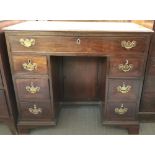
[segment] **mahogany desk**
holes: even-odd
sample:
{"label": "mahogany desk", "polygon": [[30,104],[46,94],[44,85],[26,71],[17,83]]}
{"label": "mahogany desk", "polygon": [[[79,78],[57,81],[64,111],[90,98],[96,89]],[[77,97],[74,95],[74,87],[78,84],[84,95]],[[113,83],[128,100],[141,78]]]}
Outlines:
{"label": "mahogany desk", "polygon": [[5,28],[5,32],[7,43],[8,52],[18,109],[18,121],[17,125],[19,133],[26,133],[29,129],[40,126],[45,126],[56,125],[59,109],[67,103],[73,105],[81,102],[81,104],[89,104],[95,103],[100,105],[101,113],[101,122],[102,124],[119,126],[128,129],[129,134],[137,134],[139,130],[138,114],[143,84],[146,63],[151,35],[153,31],[133,23],[117,23],[95,22],[41,22],[26,22]]}

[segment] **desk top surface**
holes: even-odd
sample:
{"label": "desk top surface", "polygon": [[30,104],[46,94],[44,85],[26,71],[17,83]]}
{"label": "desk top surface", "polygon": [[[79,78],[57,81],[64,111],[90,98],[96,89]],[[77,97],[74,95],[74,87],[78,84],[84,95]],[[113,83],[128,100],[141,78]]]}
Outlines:
{"label": "desk top surface", "polygon": [[4,28],[3,30],[9,30],[16,31],[21,30],[26,31],[24,30],[33,31],[91,31],[111,32],[153,32],[153,30],[149,29],[137,24],[133,23],[129,23],[113,22],[71,22],[63,21],[65,22],[59,21],[29,21],[21,23],[15,25]]}

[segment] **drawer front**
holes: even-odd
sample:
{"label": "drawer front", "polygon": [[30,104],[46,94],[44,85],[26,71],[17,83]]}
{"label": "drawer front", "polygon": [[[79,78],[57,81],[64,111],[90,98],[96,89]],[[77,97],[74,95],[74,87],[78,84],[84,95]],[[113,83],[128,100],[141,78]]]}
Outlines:
{"label": "drawer front", "polygon": [[142,57],[128,56],[124,56],[122,57],[113,57],[115,58],[111,57],[110,60],[110,67],[109,74],[110,76],[119,77],[138,77],[143,76],[144,68],[144,58]]}
{"label": "drawer front", "polygon": [[7,105],[5,94],[3,90],[0,90],[0,117],[8,117],[9,115]]}
{"label": "drawer front", "polygon": [[134,103],[119,103],[111,102],[107,104],[107,108],[106,113],[107,119],[111,121],[121,121],[125,120],[123,121],[130,120],[135,120],[136,112],[136,104]]}
{"label": "drawer front", "polygon": [[121,101],[128,102],[137,102],[138,98],[139,100],[139,96],[140,86],[141,82],[139,80],[135,80],[119,79],[111,79],[109,80],[108,97],[108,101],[113,102],[118,102],[116,101],[121,102]]}
{"label": "drawer front", "polygon": [[51,107],[50,102],[36,103],[31,103],[21,102],[20,105],[20,113],[19,113],[21,121],[22,120],[32,120],[34,121],[39,120],[37,121],[42,120],[51,120],[52,116],[52,105]]}
{"label": "drawer front", "polygon": [[18,79],[14,80],[16,81],[17,94],[20,101],[31,101],[50,100],[49,89],[49,84],[48,79],[44,78],[40,79],[38,78],[36,78],[31,79]]}
{"label": "drawer front", "polygon": [[24,56],[26,55],[22,56],[14,56],[16,55],[12,56],[13,66],[13,68],[15,73],[21,73],[32,74],[36,73],[41,74],[47,74],[47,60],[45,56]]}
{"label": "drawer front", "polygon": [[24,36],[9,36],[9,39],[11,47],[12,52],[30,52],[34,51],[41,52],[47,51],[45,52],[104,52],[109,55],[111,51],[112,52],[123,52],[127,53],[134,52],[139,52],[143,53],[145,51],[146,45],[146,39],[143,37],[115,37],[76,37],[56,36],[26,36],[22,35]]}

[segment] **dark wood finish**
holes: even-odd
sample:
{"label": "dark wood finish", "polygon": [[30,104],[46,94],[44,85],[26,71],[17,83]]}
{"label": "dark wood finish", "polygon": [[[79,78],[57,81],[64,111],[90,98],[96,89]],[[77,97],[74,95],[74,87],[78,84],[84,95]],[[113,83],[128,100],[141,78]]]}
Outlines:
{"label": "dark wood finish", "polygon": [[[49,85],[48,79],[46,78],[35,78],[35,77],[31,79],[16,79],[17,94],[19,98],[20,101],[39,101],[50,100]],[[38,87],[40,88],[39,92],[37,92],[33,94],[27,91],[26,88],[28,86],[32,87],[31,86],[31,82],[33,82],[34,87]]]}
{"label": "dark wood finish", "polygon": [[128,133],[131,135],[135,135],[139,134],[139,125],[134,125],[136,126],[131,126],[126,129],[128,129]]}
{"label": "dark wood finish", "polygon": [[139,134],[139,128],[140,128],[139,124],[134,124],[136,125],[125,125],[121,127],[128,129],[126,130],[128,130],[128,134],[132,135],[136,135]]}
{"label": "dark wood finish", "polygon": [[[149,54],[147,61],[147,65],[146,70],[144,84],[142,96],[141,101],[139,113],[139,116],[140,120],[147,121],[154,121],[155,119],[155,32],[154,32],[152,37],[150,45]],[[153,29],[155,30],[155,22],[154,20],[154,25]]]}
{"label": "dark wood finish", "polygon": [[[110,59],[110,63],[109,76],[116,77],[120,76],[125,77],[139,77],[143,75],[144,69],[144,61],[143,56],[139,56],[139,55],[133,57],[130,55],[123,54],[125,55],[118,57],[111,57]],[[128,60],[128,65],[130,65],[134,67],[130,70],[125,72],[123,70],[119,69],[119,65],[125,65],[125,64]]]}
{"label": "dark wood finish", "polygon": [[[76,101],[99,101],[103,99],[104,97],[105,91],[105,87],[106,63],[106,58],[104,57],[81,57],[75,56],[77,57],[68,56],[60,57],[52,56],[51,59],[52,74],[53,88],[54,89],[53,93],[53,97],[58,101],[65,101],[69,102],[72,101],[72,103],[76,103]],[[63,104],[67,102],[62,102]]]}
{"label": "dark wood finish", "polygon": [[[139,97],[139,92],[141,88],[140,89],[141,84],[139,80],[123,79],[119,80],[121,79],[109,79],[109,83],[108,94],[107,100],[111,102],[136,102]],[[122,93],[117,90],[117,87],[120,86],[122,87],[123,85],[123,81],[125,84],[125,86],[131,86],[131,89],[126,93]]]}
{"label": "dark wood finish", "polygon": [[[115,102],[109,102],[107,105],[107,119],[113,121],[131,121],[135,120],[136,110],[136,103],[131,103],[133,102],[129,103],[123,102],[121,103],[117,102],[119,103]],[[124,114],[120,114],[122,115],[115,113],[115,108],[120,108],[122,104],[125,106],[123,107],[128,109],[126,113]]]}
{"label": "dark wood finish", "polygon": [[[101,112],[102,110],[102,123],[104,124],[120,126],[128,129],[129,133],[138,133],[139,125],[137,117],[142,88],[147,55],[149,46],[151,33],[149,32],[117,32],[113,31],[109,32],[99,31],[49,31],[11,30],[7,30],[6,35],[7,43],[10,63],[16,96],[18,103],[18,111],[20,111],[20,115],[18,121],[18,128],[20,133],[25,132],[34,127],[42,126],[55,125],[57,120],[57,117],[60,106],[65,101],[69,102],[70,101],[99,101],[102,105]],[[25,57],[27,60],[27,56],[32,57],[47,57],[47,63],[41,64],[43,68],[47,66],[47,71],[42,69],[38,72],[33,73],[27,72],[23,72],[20,65]],[[31,80],[34,81],[34,85],[40,86],[41,84],[43,92],[35,96],[29,95],[25,91],[25,86],[30,84]],[[47,110],[47,115],[42,115],[32,116],[27,110],[29,106],[34,106],[35,103],[37,106]],[[118,64],[124,64],[127,58],[133,65],[133,70],[123,73],[118,69]],[[19,41],[22,38],[35,39],[35,44],[28,48],[21,45]],[[122,104],[129,109],[126,114],[119,116],[114,113],[114,109]],[[116,91],[118,86],[122,86],[123,82],[127,85],[131,85],[131,90],[126,94],[122,94]],[[128,50],[121,46],[121,41],[137,41],[136,46],[129,50]],[[49,103],[44,101],[49,99]],[[16,58],[20,56],[20,60]],[[17,72],[21,72],[21,74],[17,74]],[[45,78],[48,82],[44,82]],[[47,109],[51,109],[50,113]],[[13,71],[15,67],[17,70]],[[27,102],[20,102],[25,100]],[[46,121],[42,120],[44,117]]]}
{"label": "dark wood finish", "polygon": [[50,83],[51,97],[52,114],[53,118],[55,118],[55,123],[58,117],[60,106],[60,102],[62,101],[63,93],[63,82],[62,65],[62,57],[52,57],[54,56],[50,57],[49,55],[48,59],[49,63],[48,62],[49,66],[49,77],[53,77],[51,78],[49,78]]}
{"label": "dark wood finish", "polygon": [[[45,56],[27,56],[23,55],[25,56],[21,56],[17,55],[19,56],[14,55],[12,58],[14,72],[16,73],[25,74],[23,73],[28,74],[47,74],[47,60]],[[26,63],[27,65],[29,60],[31,60],[31,62],[36,64],[37,66],[37,68],[32,71],[27,70],[23,68],[23,64]]]}
{"label": "dark wood finish", "polygon": [[[20,107],[21,107],[19,116],[21,120],[30,121],[36,120],[37,121],[44,121],[42,120],[48,121],[52,119],[52,111],[50,102],[44,102],[40,103],[38,102],[34,103],[36,102],[30,103],[30,102],[28,103],[24,102],[20,102]],[[29,108],[34,108],[34,105],[36,105],[36,107],[41,109],[41,112],[37,114],[34,114],[29,111]]]}
{"label": "dark wood finish", "polygon": [[99,65],[101,59],[94,57],[64,57],[63,60],[63,76],[64,82],[63,80],[64,86],[64,100],[69,101],[88,101],[99,100],[98,93],[98,87],[99,89],[98,83]]}
{"label": "dark wood finish", "polygon": [[[120,52],[133,53],[135,52],[142,53],[146,50],[145,49],[147,42],[146,38],[144,37],[135,36],[131,37],[125,36],[127,37],[117,37],[119,36],[111,37],[89,37],[73,36],[75,37],[67,36],[41,36],[43,37],[32,35],[27,35],[29,36],[22,34],[24,35],[18,36],[11,36],[9,37],[9,41],[11,45],[11,47],[10,47],[12,52],[29,52],[33,51],[40,52],[44,51],[51,52],[94,52],[92,53],[99,52],[106,52],[104,53],[111,52]],[[137,43],[137,46],[131,50],[127,50],[121,46],[121,41],[123,41],[124,40],[128,40],[133,41],[134,39]],[[35,39],[35,45],[30,48],[27,48],[20,44],[19,40],[22,39],[20,38],[27,39],[25,38]],[[80,44],[76,43],[79,38],[80,40]]]}
{"label": "dark wood finish", "polygon": [[[155,77],[151,76],[146,78],[145,79],[145,83],[143,91],[142,100],[141,98],[140,112],[155,112],[155,104],[154,106],[155,102],[154,104],[155,98],[155,94],[154,96],[155,90],[155,81],[154,83]],[[148,76],[150,75],[145,75]]]}
{"label": "dark wood finish", "polygon": [[2,82],[1,71],[0,73],[0,87],[2,87],[3,83]]}
{"label": "dark wood finish", "polygon": [[9,116],[8,110],[7,107],[6,97],[3,90],[0,90],[0,117],[8,118]]}
{"label": "dark wood finish", "polygon": [[1,122],[7,125],[12,133],[13,134],[17,134],[16,122],[17,118],[17,109],[16,104],[14,91],[12,81],[10,67],[8,57],[4,32],[5,31],[1,30],[5,26],[13,25],[14,24],[22,22],[20,21],[1,21],[0,24],[0,122]]}

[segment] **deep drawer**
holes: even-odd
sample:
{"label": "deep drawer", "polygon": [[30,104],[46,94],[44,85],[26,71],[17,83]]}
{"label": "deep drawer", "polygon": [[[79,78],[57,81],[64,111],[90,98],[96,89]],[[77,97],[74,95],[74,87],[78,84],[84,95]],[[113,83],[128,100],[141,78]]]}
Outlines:
{"label": "deep drawer", "polygon": [[76,37],[70,36],[29,36],[23,35],[19,36],[9,36],[9,40],[11,47],[11,51],[14,52],[30,52],[34,51],[39,52],[86,52],[103,52],[106,54],[115,54],[110,52],[122,52],[129,53],[138,52],[142,53],[145,51],[146,47],[146,41],[145,37],[137,37],[139,36],[130,37],[126,36],[126,37],[82,37],[74,36]]}
{"label": "deep drawer", "polygon": [[110,65],[109,76],[118,77],[138,77],[143,76],[144,72],[144,57],[136,56],[138,57],[134,56],[124,55],[126,56],[118,57],[111,57],[110,60]]}
{"label": "deep drawer", "polygon": [[50,102],[35,103],[34,101],[34,103],[30,102],[32,103],[21,102],[20,105],[20,109],[19,116],[21,120],[30,121],[28,120],[36,121],[47,120],[51,120],[52,118],[52,107],[50,103]]}
{"label": "deep drawer", "polygon": [[139,93],[141,92],[140,85],[141,87],[141,82],[139,80],[125,79],[109,79],[108,84],[109,82],[108,91],[108,101],[111,102],[118,102],[116,101],[120,102],[124,101],[125,102],[137,102],[137,101],[139,98]]}
{"label": "deep drawer", "polygon": [[0,117],[4,118],[2,117],[6,118],[4,117],[9,117],[9,115],[7,105],[5,94],[3,90],[0,90]]}
{"label": "deep drawer", "polygon": [[50,100],[49,89],[49,83],[48,79],[44,78],[34,78],[30,79],[16,79],[15,82],[16,80],[17,95],[20,101],[37,101],[44,100],[42,101]]}
{"label": "deep drawer", "polygon": [[111,102],[107,104],[106,115],[108,120],[111,121],[120,121],[135,120],[136,114],[136,103],[119,103]]}
{"label": "deep drawer", "polygon": [[15,73],[19,73],[34,74],[36,73],[41,74],[47,74],[47,61],[46,56],[26,56],[28,55],[21,56],[13,55],[12,57],[13,65],[13,69]]}

